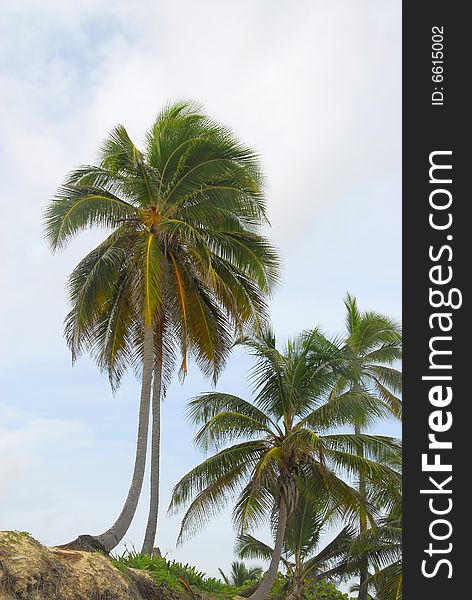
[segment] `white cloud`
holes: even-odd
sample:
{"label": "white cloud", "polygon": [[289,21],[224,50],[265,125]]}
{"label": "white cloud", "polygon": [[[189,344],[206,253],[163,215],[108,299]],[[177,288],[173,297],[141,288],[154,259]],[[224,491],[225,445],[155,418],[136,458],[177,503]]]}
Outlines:
{"label": "white cloud", "polygon": [[[325,4],[302,1],[297,7],[269,2],[251,3],[191,2],[162,6],[153,2],[141,2],[142,11],[129,11],[129,4],[81,1],[72,3],[9,2],[2,33],[9,63],[4,67],[0,81],[5,92],[1,113],[4,165],[7,175],[4,185],[4,210],[15,210],[15,217],[3,237],[6,275],[11,293],[6,300],[5,327],[11,341],[5,360],[16,361],[19,353],[38,351],[36,345],[22,343],[12,331],[33,306],[46,317],[34,325],[43,349],[60,351],[49,338],[60,341],[57,315],[64,313],[64,280],[71,267],[97,237],[83,236],[66,255],[52,259],[45,246],[40,225],[42,208],[67,171],[81,162],[90,162],[104,134],[118,121],[124,122],[138,141],[160,105],[172,97],[194,97],[204,102],[211,113],[231,125],[261,152],[267,175],[272,234],[281,249],[289,270],[296,255],[310,251],[299,240],[308,242],[322,212],[344,213],[368,186],[385,177],[398,180],[400,155],[399,32],[399,6],[392,4],[336,2]],[[383,209],[399,213],[399,191],[395,198],[379,201]],[[397,260],[399,249],[399,241],[389,260]]]}
{"label": "white cloud", "polygon": [[54,495],[49,480],[53,474],[46,458],[51,450],[59,452],[61,448],[66,446],[76,452],[90,444],[89,428],[85,423],[55,418],[45,418],[17,410],[9,403],[2,401],[0,405],[0,479],[2,483],[2,494],[0,500],[0,509],[6,506],[10,508],[17,507],[19,503],[23,505],[26,499],[25,494],[28,490],[28,504],[34,504],[33,499],[39,494],[44,501],[44,494]]}

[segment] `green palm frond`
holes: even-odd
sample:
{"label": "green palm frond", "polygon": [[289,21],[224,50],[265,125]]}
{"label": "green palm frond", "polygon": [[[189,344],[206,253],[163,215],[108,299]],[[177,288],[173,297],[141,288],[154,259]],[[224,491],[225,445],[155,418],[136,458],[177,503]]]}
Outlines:
{"label": "green palm frond", "polygon": [[241,415],[238,411],[233,412],[221,412],[215,416],[204,425],[196,435],[194,439],[195,445],[206,451],[211,447],[217,449],[226,443],[243,438],[247,439],[265,434],[272,435],[272,431],[258,420],[246,415]]}
{"label": "green palm frond", "polygon": [[343,528],[335,537],[314,556],[305,561],[303,571],[305,576],[321,578],[329,573],[329,576],[339,575],[343,573],[347,566],[347,554],[354,535],[354,529],[348,525]]}
{"label": "green palm frond", "polygon": [[388,386],[392,391],[397,393],[401,392],[402,386],[402,376],[401,372],[395,369],[381,365],[369,365],[367,369],[367,374],[371,376],[381,382],[384,386]]}
{"label": "green palm frond", "polygon": [[299,469],[303,477],[305,492],[310,495],[312,499],[317,499],[325,505],[325,510],[332,513],[333,517],[349,522],[361,513],[366,514],[368,519],[373,522],[376,509],[370,502],[361,496],[351,483],[343,479],[344,472],[341,468],[339,473],[335,472],[336,463],[327,463],[323,458],[323,462],[312,460]]}
{"label": "green palm frond", "polygon": [[60,250],[74,237],[81,231],[94,226],[107,228],[114,227],[120,227],[123,222],[135,218],[137,214],[136,208],[124,199],[118,197],[104,189],[92,186],[64,184],[56,193],[45,213],[45,226],[46,236],[53,250]]}
{"label": "green palm frond", "polygon": [[295,556],[297,563],[301,560],[306,560],[314,551],[319,543],[322,531],[332,514],[326,512],[326,507],[322,502],[318,502],[308,494],[303,492],[303,487],[301,487],[299,499],[291,516],[287,524],[287,529],[285,539],[286,553]]}
{"label": "green palm frond", "polygon": [[261,559],[265,561],[270,561],[273,552],[273,548],[251,535],[246,533],[237,536],[235,550],[238,556],[243,559]]}
{"label": "green palm frond", "polygon": [[274,425],[270,417],[257,407],[245,400],[239,397],[230,394],[218,392],[210,392],[198,396],[189,402],[187,410],[187,416],[190,423],[196,425],[204,424],[222,412],[237,412],[243,415],[260,422],[262,426]]}
{"label": "green palm frond", "polygon": [[259,526],[265,523],[274,506],[277,483],[279,479],[278,463],[281,453],[280,447],[273,446],[266,449],[252,469],[251,477],[239,496],[233,511],[233,522],[236,530],[241,533],[246,532],[249,528]]}
{"label": "green palm frond", "polygon": [[223,369],[227,357],[232,345],[233,338],[232,333],[233,329],[224,312],[203,284],[196,280],[188,281],[186,297],[187,303],[189,347],[194,358],[204,375],[212,376],[215,381]]}
{"label": "green palm frond", "polygon": [[368,581],[369,585],[373,586],[376,591],[377,600],[402,600],[402,586],[403,582],[402,571],[402,563],[398,561],[376,572],[369,577]]}
{"label": "green palm frond", "polygon": [[308,427],[319,432],[324,432],[343,425],[348,425],[354,423],[367,423],[386,415],[387,409],[383,404],[379,402],[378,398],[367,392],[349,390],[340,394],[333,394],[329,399],[329,401],[324,403],[302,419],[299,425]]}
{"label": "green palm frond", "polygon": [[228,585],[242,587],[246,582],[256,580],[260,578],[262,574],[262,570],[261,567],[247,567],[242,561],[233,561],[231,565],[231,569],[228,577],[220,568],[218,570],[224,581]]}
{"label": "green palm frond", "polygon": [[69,278],[68,290],[71,302],[74,307],[75,319],[75,325],[78,336],[82,330],[86,330],[88,323],[92,321],[94,316],[99,315],[109,303],[121,274],[128,269],[127,261],[128,249],[133,242],[132,236],[118,230],[110,235],[105,241],[87,255],[76,267]]}
{"label": "green palm frond", "polygon": [[353,335],[358,328],[361,320],[361,314],[358,308],[357,302],[356,298],[348,293],[344,301],[345,306],[346,310],[346,315],[345,319],[346,323],[346,329],[349,335]]}
{"label": "green palm frond", "polygon": [[236,493],[241,491],[241,482],[246,474],[256,465],[267,446],[265,443],[254,441],[242,443],[221,451],[190,471],[174,488],[168,514],[172,514],[184,506],[188,506],[181,527],[179,537],[180,541],[200,530],[209,518],[224,507]]}

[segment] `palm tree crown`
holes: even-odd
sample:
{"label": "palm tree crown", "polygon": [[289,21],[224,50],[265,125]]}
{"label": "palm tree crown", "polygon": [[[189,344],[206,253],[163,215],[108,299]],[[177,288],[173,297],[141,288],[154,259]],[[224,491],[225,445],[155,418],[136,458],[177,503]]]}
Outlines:
{"label": "palm tree crown", "polygon": [[[345,299],[346,315],[346,333],[335,342],[337,346],[343,354],[344,368],[332,391],[333,395],[341,393],[347,389],[360,389],[368,392],[373,397],[378,398],[378,407],[384,416],[391,416],[401,420],[402,412],[402,406],[401,399],[397,396],[401,393],[402,385],[402,374],[395,366],[402,358],[402,337],[400,325],[393,319],[380,313],[369,311],[361,312],[358,307],[356,299],[348,294]],[[361,428],[369,423],[357,422]]]}
{"label": "palm tree crown", "polygon": [[129,363],[142,364],[143,325],[151,326],[158,321],[165,332],[167,359],[172,358],[176,345],[182,353],[181,373],[185,374],[189,350],[207,375],[218,376],[232,340],[231,325],[254,324],[265,316],[265,295],[269,293],[277,277],[278,258],[270,243],[256,231],[267,219],[258,159],[253,151],[239,143],[231,132],[200,113],[196,104],[177,103],[162,110],[148,134],[143,152],[136,147],[123,126],[117,126],[103,144],[98,166],[84,166],[72,172],[54,197],[46,213],[46,232],[52,248],[58,251],[81,230],[96,226],[113,229],[111,234],[78,264],[70,279],[71,312],[66,320],[66,336],[74,355],[86,348],[93,352],[100,366],[108,370],[112,380],[116,385]]}

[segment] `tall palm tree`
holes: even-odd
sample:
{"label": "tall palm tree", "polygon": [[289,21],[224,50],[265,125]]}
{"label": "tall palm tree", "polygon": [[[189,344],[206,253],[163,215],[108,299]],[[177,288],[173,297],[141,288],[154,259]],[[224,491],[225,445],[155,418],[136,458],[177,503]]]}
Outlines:
{"label": "tall palm tree", "polygon": [[[379,416],[401,419],[402,413],[402,403],[399,397],[402,387],[402,376],[396,365],[402,356],[402,338],[400,325],[392,318],[378,313],[369,311],[361,312],[358,307],[356,299],[348,294],[345,299],[346,315],[346,331],[344,336],[336,342],[343,354],[344,366],[342,373],[335,383],[331,391],[331,396],[335,397],[350,390],[368,393],[373,399],[377,398],[378,414],[370,413],[361,414],[353,421],[355,434],[360,435],[373,419]],[[360,563],[358,600],[367,600],[368,590],[368,561],[366,556]],[[358,478],[360,494],[365,497],[368,493],[366,479],[360,474]],[[361,512],[359,519],[359,528],[361,532],[367,529],[366,515]]]}
{"label": "tall palm tree", "polygon": [[[352,545],[354,530],[347,525],[329,542],[323,548],[319,549],[321,535],[330,522],[331,516],[320,503],[318,499],[302,492],[292,515],[288,521],[284,544],[283,553],[281,559],[286,569],[286,575],[287,583],[284,596],[288,600],[301,600],[307,584],[336,577],[345,576],[348,568],[348,556]],[[249,534],[244,534],[238,537],[237,552],[241,558],[262,558],[269,561],[274,549]]]}
{"label": "tall palm tree", "polygon": [[145,553],[152,550],[157,524],[159,480],[160,402],[170,378],[176,356],[181,354],[180,375],[185,377],[189,355],[207,376],[218,377],[231,346],[234,333],[258,327],[266,315],[266,298],[277,278],[278,262],[276,252],[268,241],[258,233],[259,226],[267,221],[258,156],[239,142],[231,131],[210,119],[195,104],[182,102],[164,107],[147,134],[143,151],[137,148],[122,125],[117,126],[104,142],[97,166],[87,165],[71,172],[52,200],[46,212],[46,233],[53,251],[61,249],[80,231],[96,226],[111,230],[107,238],[78,264],[70,278],[69,292],[72,308],[66,319],[66,337],[74,358],[85,350],[91,352],[100,367],[108,372],[113,388],[117,387],[126,368],[132,364],[142,378],[135,464],[130,489],[121,514],[110,528],[96,538],[105,550],[110,551],[124,536],[135,513],[144,477],[151,395],[152,401],[151,484],[149,514],[143,546]]}
{"label": "tall palm tree", "polygon": [[[204,394],[190,402],[189,419],[201,427],[195,438],[196,444],[206,451],[213,447],[217,452],[184,476],[173,490],[169,512],[187,507],[178,540],[199,530],[208,519],[232,498],[238,498],[233,513],[234,522],[240,533],[270,517],[275,531],[275,542],[269,567],[258,589],[251,596],[252,600],[265,600],[274,582],[285,541],[287,523],[296,507],[300,485],[307,486],[329,509],[341,514],[358,514],[362,501],[357,491],[342,478],[341,474],[362,474],[374,484],[380,486],[387,482],[397,483],[397,474],[387,465],[382,464],[389,454],[398,448],[398,441],[385,437],[327,432],[335,426],[351,422],[359,409],[368,410],[369,398],[360,393],[349,392],[339,401],[323,403],[323,396],[333,377],[333,366],[338,359],[339,353],[315,330],[301,335],[288,342],[283,352],[277,350],[274,335],[269,330],[258,337],[247,338],[243,342],[257,359],[252,374],[254,397],[253,403],[235,396],[220,392]],[[221,445],[237,442],[222,449]],[[361,448],[364,456],[358,456]]]}
{"label": "tall palm tree", "polygon": [[226,584],[239,587],[243,586],[246,582],[259,579],[262,574],[262,567],[248,567],[244,562],[238,561],[232,561],[230,572],[227,576],[221,569],[218,569],[223,580]]}

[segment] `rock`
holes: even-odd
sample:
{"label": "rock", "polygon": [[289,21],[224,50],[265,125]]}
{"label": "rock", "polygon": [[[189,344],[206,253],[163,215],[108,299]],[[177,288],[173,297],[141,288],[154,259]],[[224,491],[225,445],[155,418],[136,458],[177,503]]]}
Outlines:
{"label": "rock", "polygon": [[155,584],[150,576],[140,571],[129,569],[122,571],[115,567],[110,558],[99,552],[90,552],[61,547],[51,548],[43,546],[28,534],[21,532],[0,532],[0,600],[165,600],[166,596],[163,589]]}

